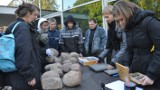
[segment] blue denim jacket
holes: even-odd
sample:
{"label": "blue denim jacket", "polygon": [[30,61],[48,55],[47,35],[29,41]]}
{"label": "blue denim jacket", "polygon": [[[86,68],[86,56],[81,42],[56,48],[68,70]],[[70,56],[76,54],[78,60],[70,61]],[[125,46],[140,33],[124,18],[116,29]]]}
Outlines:
{"label": "blue denim jacket", "polygon": [[[98,52],[99,51],[103,51],[107,41],[107,37],[105,31],[102,27],[98,26],[96,27],[96,31],[95,31],[93,39],[92,44],[91,52],[94,53]],[[90,52],[89,51],[89,39],[91,30],[89,28],[86,32],[85,37],[85,41],[84,45],[86,53]]]}

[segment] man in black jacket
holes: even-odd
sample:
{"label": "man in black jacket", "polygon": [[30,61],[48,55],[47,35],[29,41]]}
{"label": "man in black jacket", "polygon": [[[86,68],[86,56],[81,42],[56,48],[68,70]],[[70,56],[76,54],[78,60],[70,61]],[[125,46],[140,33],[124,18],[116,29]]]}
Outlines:
{"label": "man in black jacket", "polygon": [[82,54],[82,51],[83,47],[82,49],[83,42],[82,31],[77,25],[76,27],[76,22],[75,22],[73,17],[70,15],[69,15],[66,20],[64,24],[65,26],[61,31],[61,33],[59,43],[61,48],[61,52],[68,52],[68,53],[72,52],[76,52],[80,54]]}

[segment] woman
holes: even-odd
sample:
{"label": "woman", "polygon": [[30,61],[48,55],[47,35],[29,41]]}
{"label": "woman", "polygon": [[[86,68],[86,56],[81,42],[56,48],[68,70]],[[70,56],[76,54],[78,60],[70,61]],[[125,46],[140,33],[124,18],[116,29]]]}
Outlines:
{"label": "woman", "polygon": [[[126,30],[127,42],[127,50],[128,54],[127,54],[129,63],[128,65],[130,73],[131,72],[139,72],[145,75],[141,80],[140,80],[143,86],[149,85],[153,85],[159,88],[160,88],[160,70],[159,72],[160,64],[160,21],[154,18],[154,12],[146,10],[142,10],[135,4],[130,2],[120,1],[114,5],[113,11],[113,15],[119,27]],[[144,22],[146,18],[151,18],[148,22],[143,25]],[[153,52],[151,52],[151,49],[154,44],[155,48]]]}
{"label": "woman", "polygon": [[12,72],[4,73],[5,79],[5,85],[10,86],[11,86],[13,90],[31,90],[35,88],[39,90],[41,90],[40,77],[41,73],[40,72],[40,56],[38,51],[37,44],[35,38],[35,32],[31,27],[29,24],[33,21],[38,17],[39,9],[34,5],[26,3],[21,4],[23,5],[19,5],[18,9],[15,12],[18,17],[13,23],[11,23],[5,33],[5,34],[9,34],[14,26],[17,22],[20,22],[17,27],[16,27],[14,32],[15,40],[15,46],[16,44],[15,51],[15,63],[17,70],[17,71]]}
{"label": "woman", "polygon": [[105,8],[104,7],[103,14],[104,18],[106,18],[108,25],[108,37],[106,47],[107,50],[108,48],[109,52],[107,56],[107,62],[111,64],[107,66],[107,69],[114,69],[115,67],[115,62],[120,62],[122,60],[126,50],[127,44],[126,39],[126,35],[124,31],[116,28],[116,24],[114,19],[112,13],[113,6],[109,5]]}

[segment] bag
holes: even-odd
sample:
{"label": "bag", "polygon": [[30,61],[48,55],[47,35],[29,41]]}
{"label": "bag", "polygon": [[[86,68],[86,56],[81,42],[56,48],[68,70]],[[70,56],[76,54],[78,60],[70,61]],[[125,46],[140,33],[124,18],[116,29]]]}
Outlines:
{"label": "bag", "polygon": [[15,64],[15,45],[14,34],[13,33],[15,29],[20,22],[19,22],[17,23],[16,23],[12,30],[10,34],[4,35],[0,37],[0,70],[3,72],[9,72],[16,71],[17,70]]}

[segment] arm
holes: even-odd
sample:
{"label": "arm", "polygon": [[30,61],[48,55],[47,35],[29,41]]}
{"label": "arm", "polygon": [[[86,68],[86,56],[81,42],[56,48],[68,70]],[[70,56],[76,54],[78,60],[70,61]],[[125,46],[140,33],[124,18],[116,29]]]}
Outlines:
{"label": "arm", "polygon": [[113,66],[115,66],[115,62],[118,62],[123,59],[123,57],[126,51],[127,46],[126,33],[124,32],[122,32],[122,44],[119,51],[112,59],[110,64]]}
{"label": "arm", "polygon": [[157,19],[153,19],[151,20],[150,20],[146,26],[147,26],[147,32],[148,32],[150,37],[152,41],[154,46],[155,46],[155,50],[153,52],[153,57],[150,63],[149,64],[148,68],[147,69],[147,73],[146,75],[150,78],[155,81],[156,80],[159,78],[160,74],[159,70],[160,66],[160,21],[156,20]]}
{"label": "arm", "polygon": [[31,81],[34,77],[35,79],[36,71],[36,67],[32,64],[33,56],[32,54],[34,53],[33,48],[31,34],[28,28],[23,26],[18,29],[20,31],[15,32],[15,37],[16,49],[15,56],[16,60],[15,63],[18,71],[24,78],[27,82]]}
{"label": "arm", "polygon": [[78,47],[79,49],[79,53],[81,53],[82,55],[83,51],[83,41],[82,30],[80,28],[80,33],[81,33],[79,37]]}
{"label": "arm", "polygon": [[101,34],[101,43],[100,50],[103,51],[105,47],[107,41],[107,37],[104,29],[101,29],[100,36]]}
{"label": "arm", "polygon": [[62,32],[63,33],[61,30],[59,42],[60,47],[60,51],[63,52],[67,52],[67,50],[65,46],[64,40],[62,36]]}

